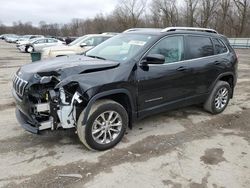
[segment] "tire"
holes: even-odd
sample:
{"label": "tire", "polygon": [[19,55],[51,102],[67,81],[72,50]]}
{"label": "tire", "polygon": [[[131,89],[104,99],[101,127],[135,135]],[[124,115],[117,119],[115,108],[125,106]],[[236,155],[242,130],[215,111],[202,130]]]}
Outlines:
{"label": "tire", "polygon": [[[88,116],[86,125],[82,125],[82,121],[86,110],[83,110],[79,117],[77,125],[77,130],[78,136],[80,140],[87,148],[95,150],[102,151],[109,149],[113,147],[120,142],[124,135],[128,124],[128,116],[127,112],[122,105],[114,101],[110,100],[99,100],[94,103],[90,111]],[[111,120],[107,120],[110,114]],[[107,121],[102,121],[106,118]],[[113,119],[115,121],[112,123]],[[105,136],[106,133],[106,138]]]}
{"label": "tire", "polygon": [[32,46],[27,46],[25,50],[28,54],[29,53],[34,52],[34,47]]}
{"label": "tire", "polygon": [[218,81],[214,87],[207,100],[204,105],[204,109],[212,114],[218,114],[223,112],[227,106],[229,102],[232,93],[232,89],[230,86],[228,82],[222,81]]}

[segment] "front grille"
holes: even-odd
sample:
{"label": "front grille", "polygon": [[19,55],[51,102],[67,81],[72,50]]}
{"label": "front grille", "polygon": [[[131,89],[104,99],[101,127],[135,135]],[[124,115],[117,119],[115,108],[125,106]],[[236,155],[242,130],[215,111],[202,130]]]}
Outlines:
{"label": "front grille", "polygon": [[15,75],[13,79],[13,87],[18,95],[21,97],[22,97],[26,86],[27,86],[28,82],[22,79],[16,75]]}

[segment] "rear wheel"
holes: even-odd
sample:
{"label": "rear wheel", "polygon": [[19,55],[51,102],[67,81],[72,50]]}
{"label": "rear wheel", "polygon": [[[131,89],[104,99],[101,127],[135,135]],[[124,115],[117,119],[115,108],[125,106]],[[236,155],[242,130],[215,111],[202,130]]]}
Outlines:
{"label": "rear wheel", "polygon": [[230,83],[228,83],[224,81],[218,81],[210,95],[207,100],[205,104],[204,105],[204,109],[208,111],[213,114],[217,114],[223,112],[227,106],[230,99],[231,94],[232,90],[229,84]]}
{"label": "rear wheel", "polygon": [[82,125],[82,122],[85,111],[82,112],[79,118],[77,126],[77,130],[79,138],[84,145],[90,149],[99,150],[101,151],[109,149],[113,147],[120,142],[125,132],[128,125],[128,116],[127,112],[122,105],[114,101],[110,100],[100,100],[95,103],[92,107],[89,114],[86,125]]}

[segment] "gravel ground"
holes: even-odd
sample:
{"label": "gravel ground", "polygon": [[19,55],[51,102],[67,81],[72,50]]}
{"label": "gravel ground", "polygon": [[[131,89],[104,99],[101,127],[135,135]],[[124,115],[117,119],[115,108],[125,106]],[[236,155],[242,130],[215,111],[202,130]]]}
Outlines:
{"label": "gravel ground", "polygon": [[14,44],[10,44],[0,41],[0,111],[1,115],[0,122],[1,129],[0,134],[0,187],[30,187],[34,188],[51,187],[158,187],[179,188],[183,187],[198,188],[239,188],[243,187],[248,188],[250,183],[250,79],[250,50],[237,50],[240,61],[239,66],[239,76],[234,98],[223,114],[214,116],[205,112],[199,107],[195,106],[168,112],[144,119],[136,123],[133,129],[128,131],[121,143],[113,149],[103,152],[95,152],[87,150],[80,142],[74,130],[65,130],[47,133],[43,135],[33,135],[23,130],[16,121],[14,111],[15,105],[11,96],[11,78],[20,65],[31,62],[29,54],[19,53],[16,49]]}

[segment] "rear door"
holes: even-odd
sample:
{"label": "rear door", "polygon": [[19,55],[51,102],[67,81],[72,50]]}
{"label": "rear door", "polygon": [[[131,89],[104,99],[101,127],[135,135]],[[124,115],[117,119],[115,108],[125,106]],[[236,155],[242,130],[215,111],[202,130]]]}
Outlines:
{"label": "rear door", "polygon": [[38,40],[34,43],[34,47],[35,51],[40,51],[45,47],[47,46],[45,45],[47,42],[47,40],[45,39],[40,39]]}
{"label": "rear door", "polygon": [[55,39],[54,39],[50,38],[52,39],[47,39],[46,47],[49,47],[54,46],[59,42]]}
{"label": "rear door", "polygon": [[186,60],[188,61],[192,71],[194,74],[194,76],[196,87],[194,91],[194,95],[200,95],[208,93],[211,85],[216,79],[220,73],[221,72],[219,67],[220,61],[219,63],[220,56],[219,58],[217,54],[215,54],[214,47],[212,42],[212,38],[205,36],[188,35],[185,37],[186,43]]}

